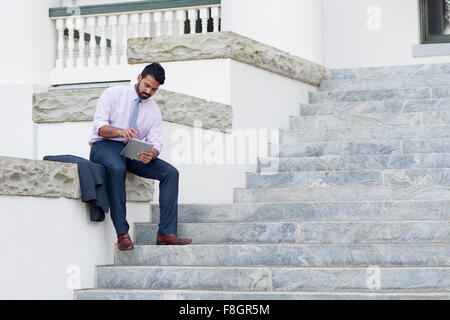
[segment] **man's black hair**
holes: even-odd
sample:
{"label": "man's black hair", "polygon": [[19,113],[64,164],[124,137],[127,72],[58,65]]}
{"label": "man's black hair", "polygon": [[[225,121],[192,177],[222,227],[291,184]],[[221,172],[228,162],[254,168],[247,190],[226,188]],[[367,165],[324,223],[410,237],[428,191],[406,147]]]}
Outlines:
{"label": "man's black hair", "polygon": [[149,75],[153,77],[160,85],[163,85],[165,81],[165,71],[163,67],[158,63],[154,63],[150,64],[145,67],[141,74],[142,78],[146,78]]}

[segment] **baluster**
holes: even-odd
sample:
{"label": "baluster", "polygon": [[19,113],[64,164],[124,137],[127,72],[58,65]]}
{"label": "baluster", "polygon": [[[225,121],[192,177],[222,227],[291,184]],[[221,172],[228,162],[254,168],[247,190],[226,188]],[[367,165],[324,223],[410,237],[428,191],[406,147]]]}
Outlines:
{"label": "baluster", "polygon": [[106,29],[106,16],[99,16],[97,22],[99,28],[100,44],[99,66],[106,66],[107,62],[107,50]]}
{"label": "baluster", "polygon": [[156,11],[158,12],[154,12],[155,32],[156,30],[155,36],[157,37],[161,37],[162,33],[162,12],[160,11]]}
{"label": "baluster", "polygon": [[116,65],[118,64],[118,60],[117,39],[117,15],[113,15],[108,17],[108,25],[110,26],[111,30],[111,53],[109,63],[111,65]]}
{"label": "baluster", "polygon": [[128,63],[127,56],[127,50],[128,30],[128,22],[129,20],[128,15],[124,14],[119,16],[119,21],[120,27],[122,32],[121,33],[122,39],[121,37],[120,57],[120,65],[125,65]]}
{"label": "baluster", "polygon": [[147,12],[142,14],[142,22],[144,25],[144,32],[143,36],[147,38],[149,38],[151,34],[150,25],[151,20],[150,16],[150,12]]}
{"label": "baluster", "polygon": [[174,14],[173,16],[173,11],[167,11],[163,14],[165,15],[165,19],[167,28],[167,36],[172,36],[173,34],[173,20]]}
{"label": "baluster", "polygon": [[177,34],[182,35],[184,34],[185,27],[185,23],[186,15],[185,10],[177,10],[176,13],[176,18],[178,22],[178,30]]}
{"label": "baluster", "polygon": [[139,29],[140,15],[138,14],[131,14],[130,21],[131,19],[131,30],[132,34],[131,37],[134,38],[138,38],[139,36]]}
{"label": "baluster", "polygon": [[72,68],[74,67],[75,59],[74,60],[75,55],[74,48],[75,50],[74,31],[74,19],[69,17],[66,21],[66,27],[68,30],[68,46],[67,44],[68,49],[67,62],[66,67],[68,68]]}
{"label": "baluster", "polygon": [[197,10],[195,9],[192,9],[188,10],[188,17],[190,24],[190,32],[191,34],[195,34],[196,32],[196,26],[197,14]]}
{"label": "baluster", "polygon": [[79,67],[84,67],[85,65],[84,58],[85,60],[85,34],[84,30],[85,26],[85,18],[79,17],[76,20],[76,26],[79,32],[78,51],[78,57],[76,61],[76,66]]}
{"label": "baluster", "polygon": [[64,68],[64,26],[65,24],[63,19],[57,19],[56,22],[56,27],[58,36],[57,51],[56,68]]}
{"label": "baluster", "polygon": [[212,7],[211,9],[211,13],[213,20],[213,32],[218,32],[219,30],[219,25],[220,11],[220,7]]}
{"label": "baluster", "polygon": [[96,30],[96,18],[94,17],[91,17],[87,18],[87,25],[90,35],[89,46],[88,63],[88,67],[95,67],[96,65],[96,42],[95,38]]}
{"label": "baluster", "polygon": [[207,27],[209,15],[208,8],[202,8],[198,11],[200,12],[200,16],[202,29],[202,33],[206,33],[207,31]]}

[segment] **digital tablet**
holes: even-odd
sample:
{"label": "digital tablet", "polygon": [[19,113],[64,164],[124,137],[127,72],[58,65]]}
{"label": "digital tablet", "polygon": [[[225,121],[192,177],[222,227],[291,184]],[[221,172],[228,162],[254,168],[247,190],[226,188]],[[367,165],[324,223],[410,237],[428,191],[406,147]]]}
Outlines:
{"label": "digital tablet", "polygon": [[145,151],[147,152],[152,150],[154,146],[150,143],[132,138],[128,143],[124,149],[122,150],[121,155],[128,158],[136,160],[140,160],[137,155],[139,151]]}

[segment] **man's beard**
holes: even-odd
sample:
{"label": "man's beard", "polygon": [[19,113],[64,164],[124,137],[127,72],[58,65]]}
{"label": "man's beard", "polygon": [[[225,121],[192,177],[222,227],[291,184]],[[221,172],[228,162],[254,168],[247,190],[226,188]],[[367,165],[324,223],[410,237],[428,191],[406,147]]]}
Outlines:
{"label": "man's beard", "polygon": [[151,97],[149,96],[151,95],[147,95],[146,93],[139,91],[140,84],[142,80],[140,81],[139,82],[136,87],[136,91],[138,95],[141,99],[141,100],[145,100]]}

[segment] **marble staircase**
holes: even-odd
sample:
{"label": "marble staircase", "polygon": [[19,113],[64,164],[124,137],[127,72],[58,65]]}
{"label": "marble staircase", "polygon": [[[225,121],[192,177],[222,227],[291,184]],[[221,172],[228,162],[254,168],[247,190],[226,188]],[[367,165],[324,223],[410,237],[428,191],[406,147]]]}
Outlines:
{"label": "marble staircase", "polygon": [[318,92],[311,93],[309,104],[300,106],[299,117],[291,117],[290,130],[281,130],[279,152],[259,160],[257,173],[247,173],[247,188],[234,190],[234,203],[227,205],[179,205],[179,235],[192,237],[194,244],[186,246],[158,246],[154,244],[159,218],[159,206],[152,206],[152,223],[135,223],[135,250],[123,252],[116,249],[116,264],[97,267],[96,288],[75,291],[75,299],[381,299],[450,299],[450,64],[406,66],[332,70],[333,79],[323,81]]}

